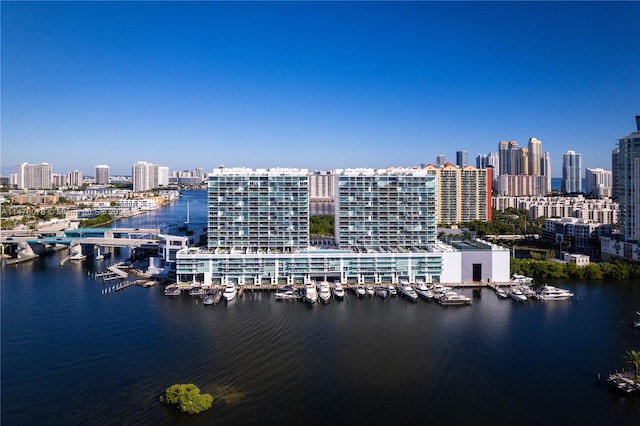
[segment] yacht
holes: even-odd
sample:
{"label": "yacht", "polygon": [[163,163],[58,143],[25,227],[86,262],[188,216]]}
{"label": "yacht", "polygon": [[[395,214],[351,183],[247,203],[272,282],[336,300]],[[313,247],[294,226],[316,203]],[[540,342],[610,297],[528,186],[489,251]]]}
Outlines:
{"label": "yacht", "polygon": [[569,290],[558,288],[549,285],[545,285],[540,288],[538,295],[539,300],[565,300],[571,298],[573,295]]}
{"label": "yacht", "polygon": [[516,286],[512,286],[507,292],[508,296],[515,300],[520,302],[524,302],[527,301],[527,297],[520,288]]}
{"label": "yacht", "polygon": [[312,282],[305,284],[304,295],[304,301],[313,304],[314,302],[315,304],[318,299],[318,293],[315,284]]}
{"label": "yacht", "polygon": [[214,303],[214,294],[207,294],[203,299],[203,304],[206,305],[213,305]]}
{"label": "yacht", "polygon": [[450,306],[451,305],[467,305],[471,304],[471,298],[467,296],[459,294],[453,291],[449,291],[441,295],[437,300],[438,304]]}
{"label": "yacht", "polygon": [[388,292],[386,288],[382,286],[378,286],[380,287],[376,287],[375,291],[376,295],[384,299],[386,299],[388,295]]}
{"label": "yacht", "polygon": [[337,282],[333,290],[334,297],[337,299],[343,299],[345,295],[345,291],[341,283]]}
{"label": "yacht", "polygon": [[390,296],[395,296],[397,295],[397,291],[394,285],[390,283],[387,289]]}
{"label": "yacht", "polygon": [[228,302],[232,301],[236,296],[237,295],[237,291],[234,284],[227,284],[224,290],[222,295],[224,299]]}
{"label": "yacht", "polygon": [[533,278],[522,275],[517,274],[513,274],[511,278],[511,282],[514,284],[519,285],[531,285],[533,282]]}
{"label": "yacht", "polygon": [[417,294],[411,286],[408,281],[404,280],[401,280],[398,289],[402,295],[403,295],[408,299],[413,302],[417,301],[418,296]]}
{"label": "yacht", "polygon": [[365,290],[367,295],[372,296],[375,294],[375,290],[373,286],[367,286]]}
{"label": "yacht", "polygon": [[179,296],[181,293],[181,289],[176,285],[170,285],[166,287],[164,291],[164,295],[169,296]]}
{"label": "yacht", "polygon": [[362,297],[366,295],[366,291],[364,287],[360,285],[359,285],[354,288],[355,293],[357,297]]}
{"label": "yacht", "polygon": [[328,283],[324,282],[320,285],[320,288],[318,296],[321,302],[326,304],[330,302],[331,296],[331,291]]}
{"label": "yacht", "polygon": [[433,293],[429,288],[424,281],[420,280],[416,280],[416,284],[414,289],[417,294],[422,298],[429,301],[433,299]]}
{"label": "yacht", "polygon": [[275,293],[275,299],[278,300],[294,300],[298,298],[298,297],[293,287],[289,286],[285,286],[287,287],[278,288]]}
{"label": "yacht", "polygon": [[199,286],[193,286],[189,291],[189,295],[192,296],[203,296],[204,294],[204,290]]}
{"label": "yacht", "polygon": [[501,288],[499,287],[495,287],[495,292],[499,299],[507,299],[509,296],[507,292]]}

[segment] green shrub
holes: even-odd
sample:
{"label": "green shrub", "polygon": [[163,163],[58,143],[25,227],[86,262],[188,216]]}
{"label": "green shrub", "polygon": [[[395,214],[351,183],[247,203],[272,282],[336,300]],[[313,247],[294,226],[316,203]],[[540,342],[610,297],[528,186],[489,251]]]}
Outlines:
{"label": "green shrub", "polygon": [[191,414],[197,414],[207,410],[212,407],[213,397],[211,394],[201,394],[199,388],[193,384],[175,384],[165,390],[165,394],[160,397],[160,401],[164,404],[169,405],[173,405],[177,407],[179,411]]}

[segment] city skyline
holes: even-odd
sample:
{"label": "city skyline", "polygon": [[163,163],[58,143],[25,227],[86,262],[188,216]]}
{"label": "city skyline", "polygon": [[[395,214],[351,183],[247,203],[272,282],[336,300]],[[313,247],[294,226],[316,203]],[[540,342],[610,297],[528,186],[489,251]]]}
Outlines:
{"label": "city skyline", "polygon": [[129,175],[136,161],[146,161],[183,171],[202,166],[207,172],[220,165],[258,168],[291,167],[324,170],[339,168],[405,166],[435,163],[437,154],[444,154],[447,162],[455,163],[457,151],[466,151],[473,166],[477,155],[497,152],[499,141],[517,141],[522,148],[532,136],[542,142],[542,151],[551,153],[553,178],[562,175],[562,153],[572,150],[582,154],[582,167],[611,169],[611,153],[618,140],[634,130],[632,118],[640,112],[640,4],[635,2],[605,3],[451,2],[223,3],[122,2],[114,3],[2,2],[2,175],[14,174],[19,163],[50,163],[58,174],[78,169],[90,176],[96,164],[110,165],[112,175]]}

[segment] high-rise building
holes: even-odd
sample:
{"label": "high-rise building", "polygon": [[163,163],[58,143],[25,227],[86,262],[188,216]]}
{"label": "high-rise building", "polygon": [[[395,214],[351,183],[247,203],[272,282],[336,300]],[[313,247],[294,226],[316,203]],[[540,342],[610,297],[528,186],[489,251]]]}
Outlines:
{"label": "high-rise building", "polygon": [[316,171],[308,175],[309,179],[310,201],[333,201],[335,197],[335,175],[330,171]]}
{"label": "high-rise building", "polygon": [[517,174],[530,175],[528,167],[529,165],[529,155],[528,148],[519,148],[519,153],[518,157],[519,159],[516,165]]}
{"label": "high-rise building", "polygon": [[561,186],[561,192],[568,193],[575,193],[582,192],[582,183],[581,154],[577,153],[573,150],[569,150],[563,154],[563,164]]}
{"label": "high-rise building", "polygon": [[533,175],[542,175],[542,163],[543,159],[542,154],[542,144],[539,140],[534,137],[529,139],[528,146],[528,174]]}
{"label": "high-rise building", "polygon": [[599,168],[587,168],[585,172],[586,194],[592,197],[596,198],[611,197],[612,193],[612,172],[610,171]]}
{"label": "high-rise building", "polygon": [[160,177],[160,166],[143,161],[139,161],[133,165],[132,172],[133,192],[142,192],[151,190],[160,187],[160,179],[163,179],[163,184],[168,184],[168,168],[164,167],[163,178]]}
{"label": "high-rise building", "polygon": [[66,177],[66,185],[70,187],[79,187],[83,185],[83,181],[84,179],[83,174],[82,172],[78,170],[74,170],[74,171],[68,173]]}
{"label": "high-rise building", "polygon": [[519,165],[521,160],[521,156],[518,143],[517,141],[510,141],[508,145],[508,155],[507,170],[506,174],[514,175],[515,174],[519,174],[519,169],[520,169]]}
{"label": "high-rise building", "polygon": [[41,164],[30,164],[25,162],[17,166],[18,184],[17,189],[52,189],[52,166],[46,162]]}
{"label": "high-rise building", "polygon": [[612,198],[616,201],[618,201],[618,195],[619,191],[618,186],[618,170],[617,166],[619,153],[620,152],[618,148],[612,150],[612,157],[611,155],[612,161]]}
{"label": "high-rise building", "polygon": [[492,168],[479,169],[468,166],[461,169],[450,164],[440,169],[428,167],[424,169],[436,175],[437,196],[436,211],[437,223],[450,225],[477,220],[486,221],[491,221],[491,194]]}
{"label": "high-rise building", "polygon": [[499,163],[499,175],[505,174],[510,174],[509,159],[509,143],[506,141],[500,141],[498,149]]}
{"label": "high-rise building", "polygon": [[551,160],[549,151],[543,154],[541,175],[543,175],[545,179],[546,183],[546,189],[549,193],[552,189]]}
{"label": "high-rise building", "polygon": [[436,166],[438,167],[442,167],[446,163],[445,156],[444,154],[438,154],[436,157]]}
{"label": "high-rise building", "polygon": [[157,186],[160,187],[165,187],[169,185],[169,167],[165,166],[158,166],[158,182]]}
{"label": "high-rise building", "polygon": [[467,151],[462,150],[464,151],[457,151],[456,154],[456,165],[461,168],[466,167],[468,164],[468,155]]}
{"label": "high-rise building", "polygon": [[109,183],[110,167],[107,165],[96,165],[94,169],[94,179],[96,184],[101,185],[108,185]]}
{"label": "high-rise building", "polygon": [[225,168],[221,167],[213,171],[208,178],[208,199],[210,200],[208,214],[208,247],[220,250],[255,250],[274,251],[283,253],[295,251],[309,246],[309,202],[308,173],[307,169],[291,169],[283,168],[267,169]]}
{"label": "high-rise building", "polygon": [[436,242],[436,176],[431,170],[417,169],[391,168],[382,170],[372,169],[356,169],[336,170],[338,189],[336,196],[335,225],[336,239],[340,247],[360,247],[374,250],[384,247],[425,247]]}
{"label": "high-rise building", "polygon": [[619,229],[624,235],[625,241],[638,241],[640,238],[640,116],[636,116],[637,131],[623,138],[619,139],[618,144],[617,162],[615,168],[617,175],[617,196],[620,207],[619,224]]}

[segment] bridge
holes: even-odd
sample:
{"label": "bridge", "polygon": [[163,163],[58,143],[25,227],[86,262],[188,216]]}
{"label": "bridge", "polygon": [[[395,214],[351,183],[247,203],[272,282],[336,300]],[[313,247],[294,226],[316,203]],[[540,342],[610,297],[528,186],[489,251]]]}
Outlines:
{"label": "bridge", "polygon": [[7,236],[11,231],[5,231],[0,238],[0,243],[5,244],[16,244],[24,242],[30,245],[71,245],[75,243],[79,243],[83,245],[91,245],[103,247],[157,248],[158,244],[158,235],[161,231],[156,228],[79,228],[62,231],[65,235],[55,236],[44,236],[40,235],[32,236],[19,236],[11,235]]}

